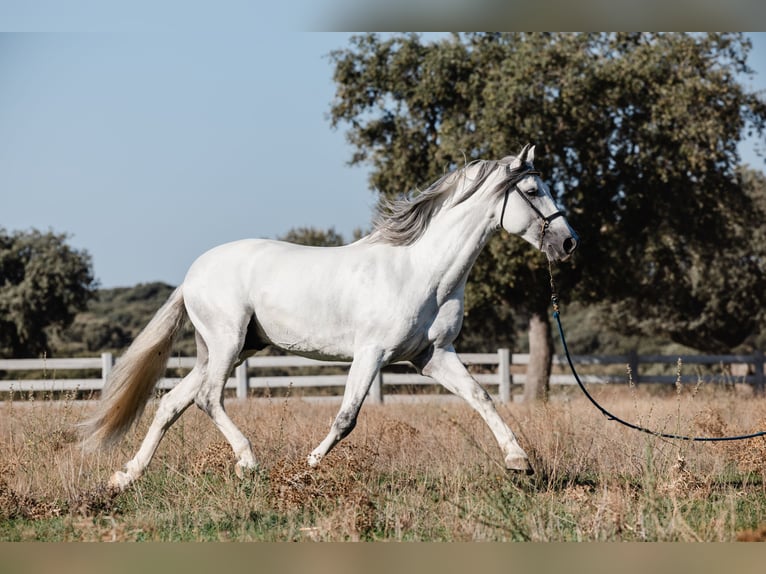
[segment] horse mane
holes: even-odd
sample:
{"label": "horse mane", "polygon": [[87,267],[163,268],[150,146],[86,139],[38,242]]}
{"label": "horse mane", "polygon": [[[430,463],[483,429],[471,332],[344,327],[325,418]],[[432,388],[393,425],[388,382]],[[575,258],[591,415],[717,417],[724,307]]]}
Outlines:
{"label": "horse mane", "polygon": [[[373,222],[372,240],[398,246],[410,245],[418,240],[426,231],[431,220],[445,203],[454,197],[461,179],[467,176],[468,169],[478,164],[479,169],[470,186],[452,203],[451,207],[458,205],[475,194],[499,165],[505,165],[515,158],[509,157],[499,161],[485,160],[476,160],[459,169],[446,174],[429,186],[425,191],[403,195],[395,199],[382,199],[378,204]],[[511,179],[516,170],[509,177],[504,179],[497,188],[504,188],[507,180]]]}

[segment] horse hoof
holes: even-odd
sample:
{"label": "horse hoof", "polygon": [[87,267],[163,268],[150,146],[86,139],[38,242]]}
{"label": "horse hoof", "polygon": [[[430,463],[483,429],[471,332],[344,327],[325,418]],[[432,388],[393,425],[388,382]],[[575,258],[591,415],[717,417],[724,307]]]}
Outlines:
{"label": "horse hoof", "polygon": [[534,474],[534,471],[526,457],[516,456],[510,456],[505,459],[506,469],[518,473],[522,473],[528,475]]}
{"label": "horse hoof", "polygon": [[131,477],[127,473],[120,471],[116,471],[110,478],[108,483],[108,487],[113,491],[117,493],[123,492],[129,486],[132,481]]}
{"label": "horse hoof", "polygon": [[241,480],[245,480],[245,477],[250,477],[254,476],[258,468],[258,464],[247,462],[249,463],[243,463],[239,460],[235,466],[235,473],[237,477]]}
{"label": "horse hoof", "polygon": [[312,468],[316,468],[319,464],[322,458],[322,456],[318,454],[313,453],[308,456],[307,461],[308,465]]}

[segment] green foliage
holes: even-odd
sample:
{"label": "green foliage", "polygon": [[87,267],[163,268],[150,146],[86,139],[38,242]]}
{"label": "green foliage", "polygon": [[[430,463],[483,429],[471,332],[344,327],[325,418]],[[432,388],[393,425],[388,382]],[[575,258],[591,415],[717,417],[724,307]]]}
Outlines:
{"label": "green foliage", "polygon": [[[766,213],[766,175],[761,171],[741,167],[738,174],[742,181],[743,187],[755,206],[758,213],[762,214]],[[762,329],[766,322],[766,310],[762,304],[755,304],[747,310],[750,316],[749,321],[754,321],[756,327],[746,340],[745,345],[748,351],[755,349],[766,349],[766,329]],[[762,223],[745,231],[750,236],[747,244],[766,246],[766,227]],[[753,262],[762,268],[766,264],[763,257],[757,258],[752,254]]]}
{"label": "green foliage", "polygon": [[[736,80],[751,72],[746,63],[750,45],[742,34],[628,33],[469,33],[426,44],[414,33],[383,38],[373,34],[355,37],[349,48],[334,52],[336,95],[331,111],[334,126],[346,125],[349,142],[356,148],[350,163],[371,163],[370,184],[385,196],[408,192],[475,157],[496,158],[519,151],[525,142],[537,143],[541,158],[536,161],[583,241],[574,261],[558,269],[561,296],[612,304],[609,315],[635,332],[658,334],[704,350],[715,351],[740,344],[756,327],[752,312],[766,286],[764,242],[753,240],[764,218],[764,206],[753,201],[738,173],[737,144],[746,133],[764,137],[766,103]],[[495,309],[524,307],[528,312],[545,314],[547,303],[547,263],[527,245],[501,235],[494,238],[478,262],[466,293],[468,312],[488,323],[495,321]]]}
{"label": "green foliage", "polygon": [[[172,293],[174,287],[161,282],[137,284],[133,287],[105,289],[98,290],[95,296],[86,309],[77,315],[69,328],[59,333],[55,339],[55,349],[59,355],[75,356],[80,355],[92,355],[102,352],[120,352],[128,346]],[[195,352],[193,330],[190,325],[182,333],[176,344],[176,351],[184,355],[194,356]]]}
{"label": "green foliage", "polygon": [[279,237],[280,240],[303,245],[314,246],[340,246],[345,244],[345,241],[341,234],[337,233],[332,227],[327,230],[322,230],[311,227],[292,228],[284,235]]}
{"label": "green foliage", "polygon": [[37,356],[50,351],[49,330],[62,329],[70,324],[78,310],[83,309],[94,293],[95,284],[90,256],[87,252],[74,249],[67,244],[67,236],[49,231],[44,233],[37,230],[8,232],[0,227],[0,356],[19,358]]}

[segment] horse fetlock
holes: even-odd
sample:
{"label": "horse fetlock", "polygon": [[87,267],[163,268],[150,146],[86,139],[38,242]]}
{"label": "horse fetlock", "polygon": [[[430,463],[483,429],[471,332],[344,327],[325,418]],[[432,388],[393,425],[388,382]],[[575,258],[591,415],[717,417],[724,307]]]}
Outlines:
{"label": "horse fetlock", "polygon": [[312,452],[307,458],[307,462],[310,467],[313,468],[317,467],[321,461],[323,457],[322,453],[316,452]]}
{"label": "horse fetlock", "polygon": [[132,483],[133,479],[131,475],[126,472],[120,471],[116,471],[110,478],[108,482],[108,487],[112,490],[118,492],[123,492]]}

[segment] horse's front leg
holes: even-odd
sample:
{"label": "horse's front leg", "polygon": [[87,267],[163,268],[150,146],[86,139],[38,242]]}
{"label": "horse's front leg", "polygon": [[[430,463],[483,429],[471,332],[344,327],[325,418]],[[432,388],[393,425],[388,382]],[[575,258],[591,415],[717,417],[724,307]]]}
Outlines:
{"label": "horse's front leg", "polygon": [[322,459],[335,445],[352,431],[355,426],[359,411],[372,383],[381,367],[383,353],[377,349],[367,349],[356,353],[350,368],[341,406],[328,435],[311,453],[308,457],[308,464],[312,467],[317,466]]}
{"label": "horse's front leg", "polygon": [[510,470],[532,474],[532,469],[527,455],[519,445],[515,436],[499,415],[489,395],[470,374],[459,359],[453,347],[444,348],[435,348],[424,364],[420,365],[423,374],[433,378],[453,393],[465,399],[482,417],[493,433],[504,455],[505,466]]}

